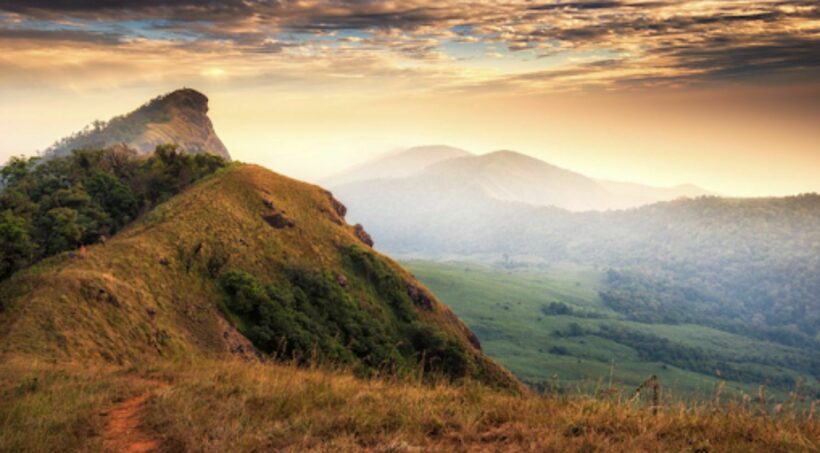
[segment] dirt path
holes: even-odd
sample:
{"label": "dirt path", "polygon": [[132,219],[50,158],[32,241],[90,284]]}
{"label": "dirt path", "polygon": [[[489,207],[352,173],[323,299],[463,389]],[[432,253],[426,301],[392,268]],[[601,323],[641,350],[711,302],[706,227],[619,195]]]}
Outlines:
{"label": "dirt path", "polygon": [[120,403],[110,410],[108,414],[108,424],[103,435],[103,439],[105,451],[112,452],[118,452],[139,453],[157,451],[160,443],[140,428],[142,412],[144,408],[144,404],[150,395],[150,391],[141,395],[131,398]]}

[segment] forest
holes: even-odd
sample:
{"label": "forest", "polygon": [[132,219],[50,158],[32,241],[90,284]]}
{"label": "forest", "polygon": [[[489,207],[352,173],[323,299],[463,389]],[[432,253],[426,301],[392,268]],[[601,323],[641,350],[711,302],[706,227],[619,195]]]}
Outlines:
{"label": "forest", "polygon": [[116,233],[141,214],[183,190],[191,184],[225,166],[226,162],[222,158],[207,154],[190,155],[178,152],[175,145],[162,145],[149,157],[140,157],[134,152],[123,147],[116,147],[104,150],[75,150],[71,155],[49,159],[13,157],[0,171],[0,281],[16,271],[49,256],[102,241]]}

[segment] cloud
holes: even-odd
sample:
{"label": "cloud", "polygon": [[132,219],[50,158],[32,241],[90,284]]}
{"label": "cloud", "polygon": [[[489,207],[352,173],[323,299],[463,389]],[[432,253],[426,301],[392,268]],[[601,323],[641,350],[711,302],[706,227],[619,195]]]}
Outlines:
{"label": "cloud", "polygon": [[[419,84],[435,89],[483,86],[540,89],[572,89],[590,87],[681,85],[730,81],[772,80],[784,75],[816,82],[820,66],[820,4],[812,0],[716,0],[707,2],[691,0],[506,1],[417,0],[397,1],[346,0],[325,1],[253,0],[200,1],[182,0],[82,0],[69,2],[54,0],[0,0],[0,50],[12,54],[21,50],[23,42],[58,42],[65,45],[108,47],[107,60],[157,61],[152,51],[173,49],[176,55],[196,68],[191,73],[206,75],[208,68],[240,66],[240,73],[265,74],[283,67],[291,70],[321,67],[327,73],[311,77],[381,77],[385,71],[413,68]],[[461,53],[450,44],[489,46],[507,51]],[[378,61],[384,68],[369,64],[350,69],[348,61]]]}
{"label": "cloud", "polygon": [[113,45],[122,43],[123,35],[119,33],[107,32],[91,32],[79,30],[61,30],[17,29],[0,28],[0,41],[7,40],[43,41],[58,42],[87,43]]}

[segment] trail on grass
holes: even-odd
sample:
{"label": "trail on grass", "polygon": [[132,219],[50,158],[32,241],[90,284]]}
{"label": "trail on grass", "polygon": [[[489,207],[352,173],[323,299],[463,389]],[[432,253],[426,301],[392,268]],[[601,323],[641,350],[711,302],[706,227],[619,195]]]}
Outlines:
{"label": "trail on grass", "polygon": [[[117,452],[140,453],[158,451],[160,443],[141,428],[143,411],[145,402],[151,394],[152,390],[119,403],[108,412],[108,424],[103,435],[104,449],[109,452]],[[165,386],[166,384],[154,383],[154,389]]]}

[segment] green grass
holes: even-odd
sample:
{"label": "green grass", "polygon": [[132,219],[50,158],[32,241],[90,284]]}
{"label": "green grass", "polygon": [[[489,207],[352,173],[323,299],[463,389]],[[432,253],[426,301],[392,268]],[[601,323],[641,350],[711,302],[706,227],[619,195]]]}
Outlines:
{"label": "green grass", "polygon": [[[629,321],[603,305],[598,293],[604,283],[603,271],[575,266],[559,266],[538,270],[513,270],[461,262],[438,263],[423,261],[405,261],[404,265],[429,287],[463,320],[476,332],[485,351],[527,382],[572,389],[590,390],[610,382],[634,388],[652,374],[660,376],[664,388],[688,397],[711,398],[721,379],[715,375],[707,375],[661,363],[643,361],[632,348],[611,340],[592,335],[561,337],[554,335],[555,331],[566,331],[571,323],[576,323],[586,330],[597,330],[597,326],[603,324],[618,326],[659,336],[678,344],[695,347],[732,357],[752,356],[773,358],[793,350],[785,346],[764,342],[698,325],[674,325],[646,324]],[[597,314],[601,319],[566,315],[545,315],[540,307],[551,302],[561,302],[571,307],[574,313]],[[754,395],[760,383],[728,382],[728,390]],[[787,369],[748,363],[740,363],[766,373],[786,373],[796,377],[800,373]],[[789,389],[775,389],[771,394],[778,399],[787,399]]]}

